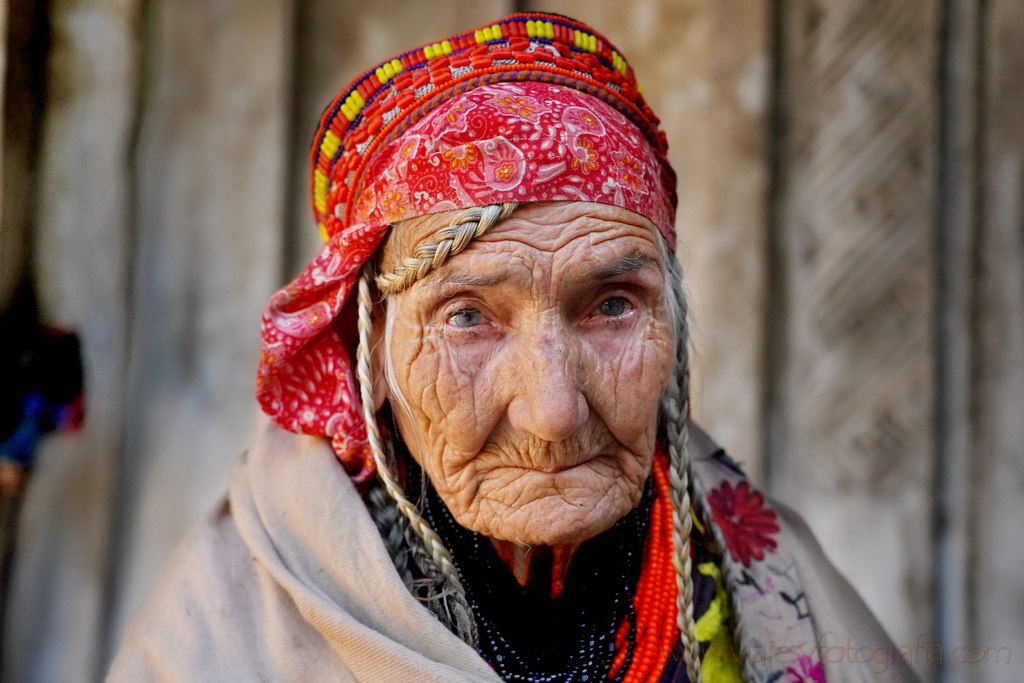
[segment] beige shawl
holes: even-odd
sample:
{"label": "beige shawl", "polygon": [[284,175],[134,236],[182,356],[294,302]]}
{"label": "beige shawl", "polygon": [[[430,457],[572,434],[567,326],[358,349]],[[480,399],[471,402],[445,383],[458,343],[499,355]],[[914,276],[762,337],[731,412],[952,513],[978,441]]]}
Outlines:
{"label": "beige shawl", "polygon": [[[108,682],[181,681],[498,681],[497,676],[476,652],[443,627],[404,587],[360,497],[323,439],[292,434],[267,425],[232,472],[228,495],[184,538],[155,590],[129,628],[108,677]],[[785,513],[780,520],[797,541],[790,543],[814,612],[814,632],[828,634],[829,642],[866,643],[875,647],[890,641],[847,584],[833,571],[803,525]],[[845,662],[825,664],[828,681],[913,680],[905,666],[892,664],[881,677],[873,667]],[[709,440],[697,433],[693,442],[698,449],[714,448]]]}

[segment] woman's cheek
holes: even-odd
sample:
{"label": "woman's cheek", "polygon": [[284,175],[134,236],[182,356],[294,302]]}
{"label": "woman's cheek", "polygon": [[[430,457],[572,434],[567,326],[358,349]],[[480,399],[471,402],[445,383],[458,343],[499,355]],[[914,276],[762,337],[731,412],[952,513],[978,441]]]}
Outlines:
{"label": "woman's cheek", "polygon": [[448,449],[461,453],[474,453],[482,448],[499,417],[494,415],[497,410],[495,398],[496,380],[494,369],[501,360],[497,356],[497,344],[492,340],[475,340],[471,343],[453,342],[442,334],[434,338],[437,361],[421,381],[434,383],[438,414],[434,416],[435,428],[442,431]]}
{"label": "woman's cheek", "polygon": [[608,428],[624,444],[636,443],[639,448],[647,446],[636,442],[645,441],[656,426],[659,401],[665,390],[672,363],[671,337],[667,325],[651,320],[629,334],[612,338],[604,336],[591,345],[594,372],[591,378],[594,389],[589,392],[598,405],[594,407],[604,415]]}
{"label": "woman's cheek", "polygon": [[646,364],[650,369],[650,383],[659,399],[668,387],[668,382],[673,370],[675,354],[675,346],[673,338],[673,332],[669,324],[660,322],[651,325],[647,338],[644,344],[647,356]]}

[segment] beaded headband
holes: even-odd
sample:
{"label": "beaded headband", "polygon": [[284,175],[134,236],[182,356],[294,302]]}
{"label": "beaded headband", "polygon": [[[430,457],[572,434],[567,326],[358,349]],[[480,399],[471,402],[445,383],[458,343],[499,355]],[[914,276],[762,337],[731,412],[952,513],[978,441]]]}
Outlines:
{"label": "beaded headband", "polygon": [[[657,159],[659,176],[647,182],[660,186],[658,216],[651,216],[651,206],[627,206],[652,219],[674,245],[675,176],[666,159],[667,145],[664,134],[657,128],[659,121],[641,96],[632,69],[609,41],[584,24],[561,16],[546,14],[516,14],[490,25],[411,50],[364,73],[334,99],[323,114],[311,152],[311,183],[314,214],[324,241],[353,223],[380,222],[375,215],[357,215],[357,195],[365,186],[365,175],[382,150],[440,105],[450,104],[453,98],[485,85],[503,82],[531,82],[558,85],[594,97],[625,115],[651,146],[645,155]],[[493,202],[522,200],[522,198],[495,198]],[[410,216],[386,217],[388,223]]]}
{"label": "beaded headband", "polygon": [[325,246],[296,280],[270,298],[262,320],[263,345],[257,380],[257,397],[264,411],[279,425],[293,432],[328,436],[347,471],[359,482],[373,474],[351,359],[357,342],[352,288],[392,222],[429,213],[502,202],[569,200],[614,204],[649,218],[674,247],[675,176],[667,161],[665,136],[657,129],[658,121],[639,93],[632,70],[611,43],[585,25],[559,15],[514,14],[496,23],[411,50],[364,73],[336,97],[324,112],[311,151],[313,209]]}

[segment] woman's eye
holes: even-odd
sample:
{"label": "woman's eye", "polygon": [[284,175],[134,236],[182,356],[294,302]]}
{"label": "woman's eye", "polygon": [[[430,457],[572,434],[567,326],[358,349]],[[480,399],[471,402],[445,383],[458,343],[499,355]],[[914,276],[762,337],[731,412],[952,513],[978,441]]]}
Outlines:
{"label": "woman's eye", "polygon": [[480,311],[474,308],[465,308],[454,313],[448,318],[449,323],[456,327],[465,328],[473,327],[483,323],[483,317]]}
{"label": "woman's eye", "polygon": [[630,309],[630,305],[629,301],[622,297],[611,297],[601,302],[597,309],[599,315],[610,317],[619,317],[628,313]]}

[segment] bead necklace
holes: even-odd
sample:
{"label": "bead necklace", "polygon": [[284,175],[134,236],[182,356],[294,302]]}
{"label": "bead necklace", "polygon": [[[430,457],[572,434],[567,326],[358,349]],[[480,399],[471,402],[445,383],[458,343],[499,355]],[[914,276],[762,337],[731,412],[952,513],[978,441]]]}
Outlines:
{"label": "bead necklace", "polygon": [[[603,533],[581,545],[573,557],[562,593],[552,600],[550,587],[541,581],[534,587],[521,588],[506,565],[502,563],[489,540],[458,525],[433,490],[428,490],[423,514],[450,550],[467,591],[467,597],[476,618],[480,636],[478,650],[504,681],[591,682],[623,680],[634,658],[636,625],[647,621],[638,620],[633,592],[642,573],[641,563],[653,496],[649,486],[640,505]],[[617,658],[623,664],[613,676],[608,673]]]}
{"label": "bead necklace", "polygon": [[[674,650],[679,642],[679,632],[676,620],[676,597],[677,589],[672,558],[672,511],[667,460],[659,450],[655,456],[652,471],[654,486],[654,497],[650,517],[650,526],[640,576],[632,602],[636,623],[629,623],[629,618],[621,624],[616,637],[616,654],[609,676],[618,677],[625,683],[630,683],[660,680]],[[631,662],[626,651],[632,653]]]}

